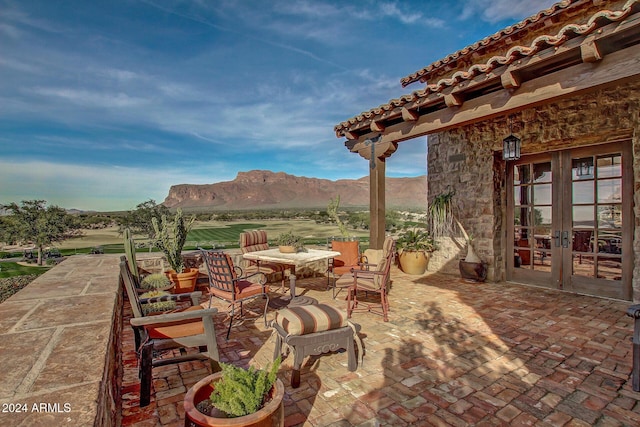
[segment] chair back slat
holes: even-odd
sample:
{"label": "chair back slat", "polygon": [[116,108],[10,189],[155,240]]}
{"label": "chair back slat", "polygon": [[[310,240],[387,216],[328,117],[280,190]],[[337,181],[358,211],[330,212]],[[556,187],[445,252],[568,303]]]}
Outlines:
{"label": "chair back slat", "polygon": [[375,285],[379,288],[383,288],[389,283],[390,279],[390,270],[393,263],[394,258],[395,254],[395,241],[390,237],[386,237],[383,246],[383,256],[380,260],[376,267],[376,271],[382,272],[383,274],[374,276],[374,281]]}
{"label": "chair back slat", "polygon": [[138,293],[135,288],[135,280],[130,270],[126,256],[121,256],[120,267],[120,277],[124,284],[127,295],[131,305],[134,317],[139,318],[143,317],[143,314],[141,306],[138,295]]}
{"label": "chair back slat", "polygon": [[233,261],[229,255],[221,251],[207,251],[203,250],[202,253],[209,275],[210,286],[217,289],[227,292],[235,293],[236,289],[236,284],[237,274],[233,265]]}

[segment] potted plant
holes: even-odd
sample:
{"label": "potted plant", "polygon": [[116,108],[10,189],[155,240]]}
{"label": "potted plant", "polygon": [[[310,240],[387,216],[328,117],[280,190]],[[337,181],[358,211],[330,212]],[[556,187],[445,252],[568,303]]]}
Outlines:
{"label": "potted plant", "polygon": [[279,247],[280,253],[292,253],[301,252],[305,251],[303,237],[296,235],[291,231],[288,232],[282,233],[276,237],[276,243]]}
{"label": "potted plant", "polygon": [[402,270],[408,274],[419,275],[424,274],[427,269],[431,253],[437,249],[437,244],[429,232],[423,229],[414,228],[412,229],[407,229],[401,233],[396,241],[396,246],[398,249],[398,259]]}
{"label": "potted plant", "polygon": [[168,292],[160,290],[151,290],[140,295],[141,303],[141,307],[142,311],[145,316],[154,314],[158,314],[167,311],[176,309],[176,300],[162,300],[151,302],[145,302],[144,299],[161,297],[165,297],[170,295]]}
{"label": "potted plant", "polygon": [[140,287],[145,290],[150,291],[156,290],[157,291],[165,291],[171,288],[173,285],[169,279],[166,274],[160,273],[153,273],[144,277],[140,283]]}
{"label": "potted plant", "polygon": [[245,369],[228,364],[221,363],[222,370],[206,377],[190,388],[184,398],[185,418],[185,425],[190,427],[203,426],[247,426],[251,427],[284,426],[284,408],[283,404],[284,390],[284,385],[276,376],[280,363],[280,357],[266,370],[257,370],[252,367]]}
{"label": "potted plant", "polygon": [[152,223],[155,233],[155,244],[164,254],[171,268],[166,274],[174,285],[174,293],[181,293],[192,292],[195,288],[196,283],[199,272],[197,268],[186,268],[182,256],[182,252],[188,233],[192,227],[195,217],[185,221],[182,210],[178,208],[173,221],[169,222],[164,214],[159,225],[157,218],[152,217]]}
{"label": "potted plant", "polygon": [[482,261],[475,251],[473,245],[473,238],[467,231],[455,213],[455,208],[453,200],[456,191],[453,190],[436,196],[429,205],[428,212],[430,227],[434,237],[440,237],[446,234],[454,234],[456,226],[464,238],[467,245],[467,253],[465,257],[459,261],[459,269],[463,279],[472,281],[481,282],[486,279],[487,269],[486,263]]}

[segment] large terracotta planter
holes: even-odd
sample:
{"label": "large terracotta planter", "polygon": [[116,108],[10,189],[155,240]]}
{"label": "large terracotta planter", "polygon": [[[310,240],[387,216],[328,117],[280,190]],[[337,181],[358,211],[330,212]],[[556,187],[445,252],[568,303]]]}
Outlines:
{"label": "large terracotta planter", "polygon": [[277,379],[271,392],[271,400],[261,409],[255,413],[240,417],[232,418],[219,418],[208,416],[200,412],[196,407],[201,402],[208,399],[214,388],[213,384],[221,378],[222,373],[218,372],[204,378],[190,388],[184,398],[185,418],[185,427],[217,426],[236,427],[280,427],[284,426],[284,408],[283,404],[284,386],[280,379]]}
{"label": "large terracotta planter", "polygon": [[286,245],[280,245],[279,247],[279,251],[282,253],[296,253],[296,249],[294,246]]}
{"label": "large terracotta planter", "polygon": [[175,270],[171,270],[166,273],[170,280],[174,285],[173,291],[172,292],[177,294],[182,293],[186,293],[195,291],[196,282],[200,271],[196,268],[188,268],[182,273],[176,273]]}
{"label": "large terracotta planter", "polygon": [[421,275],[425,273],[427,269],[430,258],[430,253],[423,251],[413,251],[401,250],[398,255],[398,258],[402,271],[408,274],[415,275]]}

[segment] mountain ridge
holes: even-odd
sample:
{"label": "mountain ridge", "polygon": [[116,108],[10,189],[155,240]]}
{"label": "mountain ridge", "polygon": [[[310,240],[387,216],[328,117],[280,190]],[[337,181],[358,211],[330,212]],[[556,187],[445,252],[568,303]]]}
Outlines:
{"label": "mountain ridge", "polygon": [[[170,208],[208,208],[216,210],[237,210],[283,208],[325,208],[331,199],[339,195],[342,207],[369,207],[369,178],[332,180],[297,176],[281,172],[274,172],[266,170],[253,170],[246,172],[239,172],[234,180],[208,184],[179,184],[171,186],[163,204]],[[394,178],[386,177],[386,206],[392,208],[425,208],[427,200],[427,184],[426,175],[416,177]]]}

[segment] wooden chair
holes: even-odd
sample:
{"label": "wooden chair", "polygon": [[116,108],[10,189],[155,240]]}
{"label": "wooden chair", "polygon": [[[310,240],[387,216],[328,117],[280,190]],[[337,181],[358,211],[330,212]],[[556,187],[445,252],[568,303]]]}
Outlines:
{"label": "wooden chair", "polygon": [[348,273],[353,269],[360,269],[362,262],[362,256],[359,249],[359,240],[351,241],[331,240],[331,250],[339,252],[341,255],[329,260],[327,272],[327,288],[332,287],[333,298],[335,299],[341,288],[336,286],[334,279]]}
{"label": "wooden chair", "polygon": [[[269,277],[275,273],[280,273],[281,277],[281,291],[286,291],[287,287],[285,285],[285,276],[284,272],[289,268],[289,265],[255,260],[246,260],[246,265],[243,265],[243,270],[247,275],[256,272],[261,272]],[[239,244],[242,254],[269,249],[266,230],[252,230],[240,234]]]}
{"label": "wooden chair", "polygon": [[[213,372],[220,371],[218,350],[213,319],[213,315],[218,311],[214,308],[204,309],[198,304],[202,292],[195,292],[188,294],[180,294],[144,299],[140,299],[134,285],[134,279],[125,256],[121,256],[120,277],[124,284],[128,298],[130,302],[134,316],[130,321],[134,331],[136,352],[140,355],[139,368],[139,374],[141,383],[140,392],[140,407],[147,406],[150,402],[152,371],[153,367],[194,360],[209,360]],[[143,304],[167,300],[183,301],[190,302],[191,306],[185,309],[157,315],[144,316],[142,310]],[[161,351],[180,349],[180,355],[175,357],[153,358]],[[198,348],[196,353],[187,353],[186,348]]]}
{"label": "wooden chair", "polygon": [[[229,303],[231,308],[229,324],[226,337],[228,341],[235,314],[236,305],[239,305],[240,311],[240,316],[243,316],[243,302],[252,299],[259,297],[265,298],[264,318],[265,326],[267,326],[266,315],[269,299],[268,293],[269,289],[267,282],[266,275],[261,272],[254,273],[249,275],[243,275],[241,267],[235,267],[232,258],[227,254],[221,251],[206,250],[202,250],[203,257],[209,276],[209,282],[210,304],[213,297],[223,300]],[[254,277],[259,277],[258,282],[253,282],[248,279]]]}
{"label": "wooden chair", "polygon": [[[370,265],[368,269],[353,269],[351,272],[344,275],[336,282],[336,286],[348,288],[347,305],[347,315],[349,319],[353,311],[360,310],[365,310],[373,313],[382,315],[385,322],[388,321],[389,304],[387,295],[390,282],[390,269],[394,259],[395,253],[395,241],[388,236],[383,243],[383,256],[376,265]],[[358,292],[375,293],[380,294],[380,304],[366,302],[358,299]]]}

